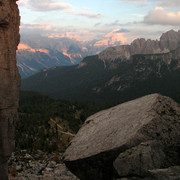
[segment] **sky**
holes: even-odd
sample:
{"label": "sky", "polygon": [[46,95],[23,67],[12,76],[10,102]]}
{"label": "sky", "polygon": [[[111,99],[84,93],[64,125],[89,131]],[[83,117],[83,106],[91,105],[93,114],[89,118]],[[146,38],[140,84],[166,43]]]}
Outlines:
{"label": "sky", "polygon": [[107,40],[116,41],[121,41],[121,44],[130,44],[135,38],[158,39],[162,33],[172,29],[176,30],[180,30],[180,0],[19,0],[17,3],[19,6],[21,18],[21,33],[32,33],[39,34],[53,38],[69,37],[81,41],[99,40],[99,45],[107,42]]}

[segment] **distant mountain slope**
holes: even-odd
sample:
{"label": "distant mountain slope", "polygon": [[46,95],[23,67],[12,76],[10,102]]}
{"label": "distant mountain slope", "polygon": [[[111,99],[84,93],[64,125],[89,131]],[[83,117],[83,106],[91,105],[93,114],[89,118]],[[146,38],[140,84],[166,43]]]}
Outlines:
{"label": "distant mountain slope", "polygon": [[[124,59],[121,53],[127,54],[122,51],[118,54],[117,58],[113,59],[102,59],[100,55],[86,57],[79,65],[68,67],[58,67],[41,72],[27,79],[22,81],[22,89],[36,91],[42,93],[51,97],[70,100],[83,101],[90,100],[98,102],[123,102],[146,94],[159,92],[165,95],[172,96],[180,91],[180,48],[178,38],[175,46],[170,40],[174,41],[174,37],[179,37],[179,32],[169,31],[161,36],[166,40],[163,46],[162,51],[157,54],[144,54],[146,53],[132,55],[128,58]],[[117,49],[117,47],[112,48],[108,48],[108,57],[114,54],[109,51],[109,49]],[[129,46],[119,46],[120,49]],[[141,46],[141,51],[146,46]],[[131,45],[131,50],[135,45]],[[176,50],[168,50],[168,48],[174,49]],[[135,46],[138,50],[139,46]],[[150,46],[150,49],[155,49]]]}
{"label": "distant mountain slope", "polygon": [[109,46],[114,45],[120,44],[120,42],[114,42],[114,44],[104,45],[97,45],[98,40],[86,41],[79,41],[74,39],[66,38],[55,38],[47,37],[39,35],[34,35],[30,34],[26,35],[22,34],[21,37],[21,42],[18,49],[17,54],[17,65],[22,78],[26,78],[38,72],[43,69],[48,68],[50,68],[56,66],[63,66],[72,65],[80,63],[83,59],[83,58],[87,56],[96,54],[104,49]]}
{"label": "distant mountain slope", "polygon": [[47,95],[51,97],[71,100],[82,101],[88,100],[97,101],[106,101],[123,102],[146,94],[158,92],[163,94],[172,96],[176,93],[180,92],[180,48],[169,53],[150,55],[133,55],[130,60],[121,62],[121,59],[115,61],[110,63],[106,62],[105,63],[96,56],[92,56],[85,58],[79,66],[63,67],[45,71],[37,74],[27,79],[22,81],[22,89],[36,91]]}
{"label": "distant mountain slope", "polygon": [[61,52],[49,50],[48,53],[38,51],[34,52],[27,51],[23,50],[17,52],[18,64],[17,64],[19,71],[21,75],[21,78],[25,78],[32,75],[36,73],[42,69],[45,69],[50,68],[54,66],[59,66],[72,65],[72,63],[69,58],[61,53]]}

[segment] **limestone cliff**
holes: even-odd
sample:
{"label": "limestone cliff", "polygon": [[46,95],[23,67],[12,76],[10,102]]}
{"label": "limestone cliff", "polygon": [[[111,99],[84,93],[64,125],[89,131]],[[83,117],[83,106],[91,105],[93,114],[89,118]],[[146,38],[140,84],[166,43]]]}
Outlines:
{"label": "limestone cliff", "polygon": [[144,38],[134,40],[130,45],[123,45],[114,47],[110,47],[103,51],[98,55],[101,60],[106,61],[113,61],[119,58],[120,59],[123,61],[124,60],[129,60],[132,55],[139,54],[160,54],[169,52],[176,49],[179,46],[180,42],[180,30],[177,32],[173,30],[172,30],[165,33],[161,36],[159,41],[157,40],[153,40],[147,39],[149,40],[142,39]]}
{"label": "limestone cliff", "polygon": [[1,96],[0,105],[0,180],[4,180],[8,179],[7,161],[14,147],[14,127],[18,117],[17,111],[19,94],[20,78],[18,70],[16,64],[16,54],[17,46],[19,42],[20,38],[19,33],[19,28],[20,20],[18,7],[15,0],[0,0],[0,78],[0,98]]}

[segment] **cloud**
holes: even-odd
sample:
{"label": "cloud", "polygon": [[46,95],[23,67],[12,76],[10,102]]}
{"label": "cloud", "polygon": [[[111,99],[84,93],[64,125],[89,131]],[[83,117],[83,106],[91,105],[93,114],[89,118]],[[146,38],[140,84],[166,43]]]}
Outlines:
{"label": "cloud", "polygon": [[119,2],[126,3],[133,3],[138,4],[144,2],[146,2],[146,0],[119,0]]}
{"label": "cloud", "polygon": [[143,22],[147,24],[158,25],[171,25],[175,26],[180,25],[180,11],[176,13],[172,12],[166,13],[164,8],[162,7],[156,7],[155,9],[149,12],[147,16],[144,17],[144,21]]}
{"label": "cloud", "polygon": [[31,23],[27,24],[21,23],[20,30],[20,34],[38,34],[36,35],[40,34],[44,36],[46,36],[50,34],[51,33],[59,31],[61,32],[61,29],[59,29],[50,25],[50,24],[45,23],[41,24],[35,23]]}
{"label": "cloud", "polygon": [[26,6],[26,3],[28,3],[22,0],[18,0],[20,1],[17,1],[17,4],[20,6]]}
{"label": "cloud", "polygon": [[85,10],[90,10],[92,8],[86,7],[81,8]]}
{"label": "cloud", "polygon": [[105,35],[103,39],[96,42],[95,45],[96,46],[103,46],[116,45],[120,45],[127,44],[127,40],[125,36],[124,37],[124,33],[120,32],[118,34],[118,30],[116,29],[112,31]]}
{"label": "cloud", "polygon": [[86,40],[90,40],[94,39],[94,37],[98,36],[99,38],[99,33],[98,35],[96,30],[95,33],[93,30],[85,29],[78,29],[71,27],[54,27],[49,24],[24,24],[22,23],[20,27],[21,31],[20,33],[24,35],[37,34],[35,35],[41,34],[39,35],[45,36],[51,38],[68,38],[82,41]]}
{"label": "cloud", "polygon": [[120,21],[119,20],[115,20],[114,22],[107,24],[104,25],[107,26],[118,26],[122,24],[118,22]]}
{"label": "cloud", "polygon": [[24,50],[35,53],[36,52],[42,52],[47,54],[50,52],[48,50],[44,49],[34,49],[27,45],[22,43],[21,42],[18,46],[18,51],[23,51]]}
{"label": "cloud", "polygon": [[75,11],[69,13],[72,13],[70,14],[82,16],[89,18],[98,19],[104,17],[100,14],[93,13],[85,12],[73,12]]}
{"label": "cloud", "polygon": [[[139,6],[143,6],[147,5],[148,2],[148,0],[119,0],[120,3],[128,4],[126,3],[131,4],[137,4]],[[149,0],[149,1],[153,1],[154,0]]]}
{"label": "cloud", "polygon": [[56,38],[54,39],[62,38],[66,38],[73,39],[79,41],[89,41],[93,39],[94,39],[95,35],[96,37],[97,32],[92,32],[88,30],[73,30],[67,29],[65,30],[63,31],[65,32],[52,33],[47,37],[50,38]]}
{"label": "cloud", "polygon": [[137,14],[135,13],[130,15],[138,17],[144,17],[144,14]]}
{"label": "cloud", "polygon": [[64,3],[60,0],[25,0],[24,2],[21,0],[20,0],[18,4],[21,5],[25,6],[25,7],[35,11],[55,11],[67,9],[72,8],[72,5],[68,3]]}
{"label": "cloud", "polygon": [[28,29],[37,29],[50,30],[54,28],[49,24],[42,24],[33,23],[29,24],[21,24],[21,28]]}
{"label": "cloud", "polygon": [[131,3],[136,4],[142,6],[144,6],[148,4],[149,3],[153,3],[158,6],[165,7],[180,7],[180,0],[119,0],[120,3],[126,3],[126,4],[128,3],[133,4]]}
{"label": "cloud", "polygon": [[180,0],[159,0],[159,5],[165,7],[180,7]]}
{"label": "cloud", "polygon": [[126,33],[131,32],[127,29],[121,28],[123,29],[118,29],[120,30],[115,31],[115,33]]}
{"label": "cloud", "polygon": [[94,27],[99,26],[103,23],[100,22],[93,25],[96,26]]}
{"label": "cloud", "polygon": [[79,41],[80,39],[80,35],[75,31],[70,31],[72,32],[58,33],[53,33],[48,36],[48,38],[58,39],[61,38],[66,38],[73,39]]}

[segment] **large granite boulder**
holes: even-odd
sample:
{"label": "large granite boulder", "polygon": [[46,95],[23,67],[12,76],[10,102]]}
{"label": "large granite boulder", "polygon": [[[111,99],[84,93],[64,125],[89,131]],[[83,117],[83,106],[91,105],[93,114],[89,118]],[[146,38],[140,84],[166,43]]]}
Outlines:
{"label": "large granite boulder", "polygon": [[147,172],[151,169],[164,168],[180,164],[180,107],[176,102],[169,98],[157,94],[153,94],[131,101],[127,102],[109,109],[97,113],[89,117],[77,134],[64,154],[64,162],[70,170],[82,180],[100,180],[117,178],[122,177],[145,177]]}
{"label": "large granite boulder", "polygon": [[1,96],[0,105],[0,180],[8,180],[8,173],[7,162],[13,150],[14,146],[14,127],[18,117],[17,111],[18,105],[20,78],[19,73],[16,64],[16,54],[17,46],[19,42],[19,30],[20,20],[18,8],[16,4],[16,0],[0,0],[0,78],[0,98]]}

